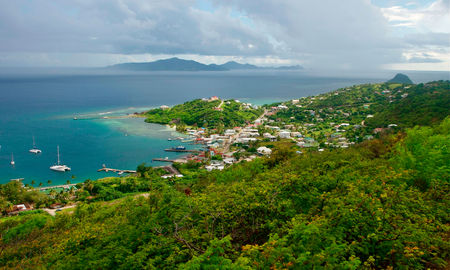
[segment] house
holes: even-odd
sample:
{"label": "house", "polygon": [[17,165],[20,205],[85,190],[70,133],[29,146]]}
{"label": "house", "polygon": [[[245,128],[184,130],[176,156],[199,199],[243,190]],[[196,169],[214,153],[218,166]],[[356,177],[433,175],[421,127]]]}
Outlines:
{"label": "house", "polygon": [[160,109],[165,110],[166,110],[170,109],[170,107],[166,105],[162,105],[161,104]]}
{"label": "house", "polygon": [[287,139],[291,138],[290,135],[290,131],[287,131],[283,130],[279,132],[279,137],[283,139]]}
{"label": "house", "polygon": [[300,102],[299,101],[298,99],[294,99],[293,101],[292,99],[292,104],[296,104]]}
{"label": "house", "polygon": [[223,161],[225,164],[230,165],[236,162],[236,159],[233,157],[227,157],[229,158],[224,158]]}
{"label": "house", "polygon": [[229,136],[231,136],[235,134],[237,132],[235,130],[231,129],[227,129],[224,134],[224,135]]}
{"label": "house", "polygon": [[261,155],[269,155],[273,152],[272,151],[271,149],[264,146],[257,148],[257,152]]}
{"label": "house", "polygon": [[263,137],[270,140],[271,141],[276,141],[277,137],[272,135],[269,133],[265,133],[264,132]]}
{"label": "house", "polygon": [[218,170],[223,170],[225,166],[223,162],[219,161],[212,160],[210,165],[205,166],[205,169],[207,169],[207,171]]}
{"label": "house", "polygon": [[258,140],[255,138],[239,138],[235,141],[238,143],[242,143],[246,144],[250,142],[255,142]]}
{"label": "house", "polygon": [[385,130],[382,128],[376,128],[373,130],[373,134],[374,132],[375,134],[383,132]]}
{"label": "house", "polygon": [[23,211],[27,210],[27,206],[26,208],[25,204],[17,204],[19,205],[15,205],[14,204],[13,209],[17,209],[17,211]]}
{"label": "house", "polygon": [[210,101],[215,101],[220,99],[216,96],[212,96],[209,100]]}

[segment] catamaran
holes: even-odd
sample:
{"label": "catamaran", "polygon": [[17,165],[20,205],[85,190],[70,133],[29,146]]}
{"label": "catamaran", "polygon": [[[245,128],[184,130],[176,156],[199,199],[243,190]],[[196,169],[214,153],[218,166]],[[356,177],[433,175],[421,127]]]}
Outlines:
{"label": "catamaran", "polygon": [[34,135],[33,138],[33,148],[28,151],[31,153],[37,154],[42,153],[42,151],[36,147]]}
{"label": "catamaran", "polygon": [[10,164],[14,166],[15,164],[13,153],[11,155],[11,160]]}
{"label": "catamaran", "polygon": [[71,168],[65,165],[61,165],[60,162],[59,145],[57,147],[57,164],[50,167],[50,169],[54,171],[63,172],[70,171],[71,169]]}

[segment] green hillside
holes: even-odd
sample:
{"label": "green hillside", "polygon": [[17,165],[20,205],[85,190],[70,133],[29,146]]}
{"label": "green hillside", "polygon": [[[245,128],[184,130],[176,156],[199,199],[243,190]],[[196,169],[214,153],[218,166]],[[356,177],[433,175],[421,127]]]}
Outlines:
{"label": "green hillside", "polygon": [[174,106],[168,109],[162,109],[160,108],[151,110],[145,113],[146,122],[162,124],[174,124],[182,126],[186,125],[191,126],[215,128],[240,126],[257,118],[263,111],[260,109],[255,109],[242,104],[233,100],[227,100],[222,102],[221,100],[216,100],[208,101],[197,99],[198,100],[189,101],[179,105]]}
{"label": "green hillside", "polygon": [[[303,110],[305,106],[325,115],[325,108],[333,107],[332,114],[338,109],[345,113],[354,111],[342,117],[357,124],[369,114],[374,114],[373,121],[380,121],[384,112],[388,116],[401,112],[396,120],[399,128],[348,148],[327,149],[322,152],[310,151],[300,154],[295,151],[291,142],[285,141],[275,145],[271,156],[237,164],[220,171],[208,172],[193,163],[174,165],[186,176],[178,179],[164,179],[159,176],[164,172],[141,165],[138,169],[138,175],[126,178],[111,178],[79,184],[75,196],[79,206],[64,210],[53,217],[40,211],[0,219],[0,267],[9,268],[38,269],[448,269],[450,258],[449,227],[450,191],[450,120],[448,110],[443,110],[441,102],[448,97],[448,82],[434,82],[405,89],[403,85],[382,84],[357,86],[303,100],[272,116],[283,121],[313,121]],[[44,199],[35,194],[26,199],[28,191],[13,183],[0,186],[0,204],[2,211],[11,203],[26,200],[42,204],[54,202],[59,195]],[[411,120],[419,115],[410,107],[421,103],[423,119]],[[194,109],[200,100],[179,106],[191,106],[193,115],[200,115],[201,109]],[[161,112],[170,122],[179,110]],[[388,90],[399,98],[386,97],[380,90]],[[187,124],[198,124],[197,120],[187,121],[187,116],[179,116]],[[417,123],[428,125],[411,127]],[[211,101],[207,106],[218,106]],[[401,98],[407,89],[409,95]],[[363,108],[368,102],[373,105]]]}

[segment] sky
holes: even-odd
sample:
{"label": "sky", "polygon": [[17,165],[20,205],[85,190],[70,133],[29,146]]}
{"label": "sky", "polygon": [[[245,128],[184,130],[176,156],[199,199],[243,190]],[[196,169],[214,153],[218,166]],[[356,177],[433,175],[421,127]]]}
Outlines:
{"label": "sky", "polygon": [[450,71],[450,0],[267,0],[38,0],[0,0],[0,67],[98,67],[127,62],[143,62],[172,57],[196,60],[205,63],[223,63],[231,60],[264,66],[301,65],[310,70],[374,70],[387,69],[410,70],[435,70]]}

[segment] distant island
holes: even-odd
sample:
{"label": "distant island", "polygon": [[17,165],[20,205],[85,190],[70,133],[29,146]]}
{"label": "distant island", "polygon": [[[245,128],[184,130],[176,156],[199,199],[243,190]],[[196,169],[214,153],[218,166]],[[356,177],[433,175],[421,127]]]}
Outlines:
{"label": "distant island", "polygon": [[395,75],[395,77],[388,81],[386,82],[389,83],[394,83],[409,84],[413,84],[412,80],[406,75],[401,73],[399,73]]}
{"label": "distant island", "polygon": [[107,69],[114,70],[143,71],[218,71],[241,70],[301,70],[304,68],[299,65],[290,66],[270,67],[260,67],[255,65],[247,64],[242,64],[234,61],[230,61],[224,64],[219,65],[215,64],[211,64],[207,65],[193,60],[187,60],[174,57],[169,59],[164,59],[151,62],[133,63],[126,63],[118,64],[106,67]]}

